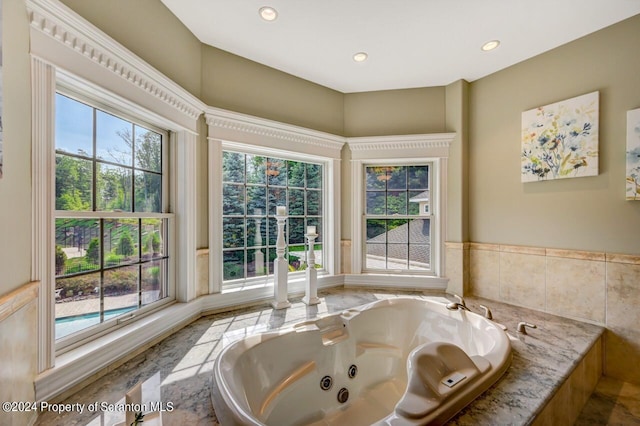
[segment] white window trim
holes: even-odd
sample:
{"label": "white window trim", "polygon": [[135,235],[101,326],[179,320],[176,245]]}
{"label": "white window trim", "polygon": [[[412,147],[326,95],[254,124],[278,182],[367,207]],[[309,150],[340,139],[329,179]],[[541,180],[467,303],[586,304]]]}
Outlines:
{"label": "white window trim", "polygon": [[54,129],[56,84],[61,83],[117,109],[170,132],[170,189],[169,211],[177,216],[169,233],[177,247],[172,254],[175,262],[176,300],[189,301],[195,297],[196,231],[196,172],[195,165],[198,119],[206,107],[202,102],[119,44],[57,0],[26,0],[30,26],[30,41],[32,84],[32,252],[32,279],[40,282],[39,303],[38,375],[35,381],[36,401],[48,400],[103,369],[115,360],[163,336],[167,330],[190,321],[201,313],[200,304],[172,305],[150,314],[63,354],[56,355],[54,329],[54,220],[55,196],[53,174],[55,164]]}
{"label": "white window trim", "polygon": [[[455,133],[444,133],[440,134],[427,134],[373,137],[347,138],[347,143],[351,151],[351,178],[352,210],[351,236],[352,244],[351,261],[352,275],[345,276],[345,285],[379,285],[383,283],[389,287],[389,275],[403,277],[398,286],[406,287],[410,286],[425,289],[446,289],[447,280],[444,276],[444,257],[446,221],[447,165],[450,144],[455,137]],[[403,274],[388,274],[383,271],[364,273],[363,262],[364,241],[363,234],[365,188],[364,187],[364,167],[369,164],[418,164],[431,163],[435,166],[432,175],[436,191],[436,198],[430,201],[433,215],[436,219],[433,229],[433,247],[437,248],[432,255],[433,265],[432,270],[433,276]]]}
{"label": "white window trim", "polygon": [[[340,198],[335,196],[330,188],[340,188],[341,149],[344,144],[344,138],[326,133],[211,107],[205,111],[209,132],[209,233],[209,242],[222,241],[222,154],[223,150],[278,156],[323,164],[324,175],[323,186],[323,224],[325,230],[323,243],[326,257],[324,266],[328,276],[340,274]],[[222,289],[222,245],[213,243],[209,248],[209,271],[213,271],[209,276],[210,293],[220,293]],[[269,277],[267,288],[273,288],[273,277]],[[293,281],[296,274],[291,274]],[[248,285],[254,280],[247,280]]]}

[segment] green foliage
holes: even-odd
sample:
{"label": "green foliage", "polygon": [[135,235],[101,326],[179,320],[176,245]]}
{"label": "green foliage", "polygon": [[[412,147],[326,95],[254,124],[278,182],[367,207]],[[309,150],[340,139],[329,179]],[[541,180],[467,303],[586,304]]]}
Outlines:
{"label": "green foliage", "polygon": [[93,263],[87,262],[86,258],[82,257],[72,258],[67,260],[65,266],[65,275],[78,273],[81,272],[96,270],[100,267],[97,263]]}
{"label": "green foliage", "polygon": [[56,244],[55,259],[55,267],[56,275],[59,275],[64,271],[65,263],[67,260],[67,256],[65,252],[63,251],[61,246],[57,245]]}
{"label": "green foliage", "polygon": [[131,256],[134,252],[134,245],[133,240],[127,228],[122,231],[120,238],[116,247],[116,254],[126,257]]}
{"label": "green foliage", "polygon": [[85,211],[91,209],[92,173],[92,169],[90,161],[80,159],[60,154],[56,156],[56,180],[55,184],[56,192],[56,210],[76,210]]}
{"label": "green foliage", "polygon": [[143,247],[143,252],[151,252],[156,254],[161,252],[161,242],[160,237],[158,232],[152,232],[145,237]]}
{"label": "green foliage", "polygon": [[113,266],[118,265],[124,261],[125,260],[125,256],[111,253],[106,256],[105,262],[105,266]]}
{"label": "green foliage", "polygon": [[98,264],[99,262],[100,253],[99,240],[98,238],[93,238],[90,242],[89,246],[86,253],[86,257],[87,261],[94,264]]}

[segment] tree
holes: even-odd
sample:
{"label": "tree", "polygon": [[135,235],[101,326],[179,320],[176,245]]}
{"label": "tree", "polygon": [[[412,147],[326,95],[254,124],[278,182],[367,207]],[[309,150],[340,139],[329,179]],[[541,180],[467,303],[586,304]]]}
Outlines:
{"label": "tree", "polygon": [[90,242],[89,246],[86,253],[86,257],[89,262],[93,264],[98,264],[99,262],[100,253],[99,242],[98,238],[93,238]]}
{"label": "tree", "polygon": [[131,256],[134,252],[134,246],[132,238],[128,229],[125,227],[121,234],[120,238],[116,247],[116,253],[120,255],[127,256]]}
{"label": "tree", "polygon": [[55,261],[55,267],[56,275],[61,275],[64,270],[65,266],[65,263],[67,259],[66,253],[63,251],[61,246],[57,245],[56,244]]}

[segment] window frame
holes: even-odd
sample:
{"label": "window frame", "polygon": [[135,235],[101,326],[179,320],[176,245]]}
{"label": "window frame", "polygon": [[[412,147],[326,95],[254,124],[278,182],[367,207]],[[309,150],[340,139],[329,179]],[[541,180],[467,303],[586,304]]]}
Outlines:
{"label": "window frame", "polygon": [[[437,133],[407,135],[347,138],[347,143],[351,152],[351,193],[353,197],[351,212],[351,275],[345,276],[345,283],[352,285],[375,286],[381,283],[388,287],[402,287],[389,282],[388,276],[402,276],[404,285],[424,289],[445,289],[448,281],[444,276],[445,266],[445,248],[447,192],[447,168],[450,146],[455,138],[455,133]],[[383,270],[366,270],[363,266],[366,236],[365,229],[365,206],[366,183],[364,176],[366,165],[390,165],[397,164],[407,165],[432,163],[430,188],[433,192],[430,197],[430,211],[436,220],[431,224],[432,244],[432,272],[428,274],[406,273],[400,274]]]}
{"label": "window frame", "polygon": [[[400,160],[392,161],[379,160],[363,162],[361,167],[363,187],[362,190],[362,219],[361,223],[362,229],[361,234],[362,272],[374,274],[417,275],[436,276],[436,271],[434,259],[437,253],[437,248],[434,244],[437,232],[433,232],[437,227],[439,218],[434,213],[437,209],[438,190],[437,186],[439,181],[435,172],[437,169],[437,161],[431,160],[420,161],[418,160]],[[409,221],[415,219],[429,219],[430,223],[429,244],[430,248],[429,253],[429,267],[426,269],[412,269],[408,266],[407,269],[373,268],[367,268],[367,220],[374,219],[386,220],[391,219],[405,219]],[[418,214],[414,215],[404,214],[406,215],[374,215],[368,214],[366,210],[367,206],[366,169],[373,166],[374,167],[378,166],[382,167],[389,166],[396,167],[401,166],[405,167],[416,166],[428,166],[428,189],[431,195],[435,200],[435,208],[431,208],[428,214],[424,214],[420,212],[418,206]],[[411,244],[408,238],[407,239],[408,257]],[[385,255],[385,263],[389,260],[388,255]],[[388,249],[389,243],[385,241],[385,247]],[[385,194],[390,191],[385,188]],[[431,249],[435,247],[436,253]],[[409,258],[406,263],[410,263]],[[434,203],[430,203],[433,207]]]}
{"label": "window frame", "polygon": [[[298,153],[279,150],[274,148],[264,147],[259,148],[251,145],[224,141],[221,145],[221,153],[230,152],[246,155],[254,155],[266,158],[276,158],[288,161],[302,162],[308,164],[322,165],[322,185],[320,189],[322,193],[321,202],[322,215],[320,215],[320,222],[324,237],[329,233],[327,214],[329,209],[327,185],[331,159],[305,155]],[[221,293],[225,293],[273,286],[274,273],[225,281],[220,267],[220,286]],[[322,244],[322,251],[323,267],[318,270],[319,275],[329,274],[326,261],[329,251],[325,237]],[[220,205],[219,224],[221,231],[224,231],[223,218],[232,216],[224,215],[222,205]],[[297,271],[287,273],[293,279],[304,276],[305,271]],[[224,249],[221,237],[219,247],[221,253],[235,249]],[[219,186],[223,188],[222,168],[220,168],[220,175]],[[244,215],[238,216],[246,220],[252,216],[245,211]],[[249,250],[246,245],[247,236],[245,232],[245,245],[243,249],[245,253]],[[270,247],[267,235],[264,247]],[[267,220],[273,216],[267,212],[266,216]],[[249,185],[245,182],[242,186],[246,189]],[[306,250],[308,249],[306,240],[303,244]],[[288,242],[285,256],[288,256]],[[284,228],[287,236],[289,228]],[[246,255],[245,257],[245,274],[246,272]],[[266,183],[264,188],[270,187]],[[275,252],[275,244],[272,248]]]}
{"label": "window frame", "polygon": [[[52,233],[56,233],[55,220],[68,218],[85,219],[163,219],[164,234],[166,239],[165,255],[167,266],[165,274],[167,290],[166,297],[150,304],[99,323],[60,338],[56,338],[54,328],[53,341],[56,355],[59,355],[145,316],[161,309],[176,301],[175,225],[175,214],[169,212],[172,198],[171,177],[173,144],[171,132],[135,115],[135,105],[126,108],[122,105],[114,106],[107,102],[102,101],[94,94],[85,92],[81,89],[77,89],[58,78],[55,89],[54,97],[59,94],[98,110],[124,120],[134,125],[159,133],[162,137],[161,170],[162,177],[161,212],[135,212],[135,201],[132,197],[132,212],[104,211],[95,210],[96,206],[92,205],[93,211],[56,210],[54,202]],[[53,156],[60,154],[75,158],[81,158],[71,153],[57,151],[55,143],[55,124],[54,126]],[[92,159],[85,158],[89,161],[110,164],[97,159],[95,151]],[[56,165],[54,160],[51,179],[55,182]],[[99,273],[112,269],[103,267],[90,273]],[[56,286],[56,274],[52,276],[53,291]],[[94,174],[92,182],[93,192],[95,192],[96,177]],[[133,172],[138,170],[132,162],[129,169]],[[135,176],[132,172],[132,187],[134,186]],[[95,141],[95,123],[93,123],[94,141]],[[91,193],[94,200],[97,194]],[[52,196],[55,200],[55,189]],[[101,303],[101,313],[104,308]],[[54,325],[56,319],[53,314]],[[55,112],[53,118],[55,123]]]}

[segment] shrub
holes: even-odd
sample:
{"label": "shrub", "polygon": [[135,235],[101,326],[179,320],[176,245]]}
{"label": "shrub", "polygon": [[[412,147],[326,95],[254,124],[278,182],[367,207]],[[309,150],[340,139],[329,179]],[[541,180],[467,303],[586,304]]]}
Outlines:
{"label": "shrub", "polygon": [[134,247],[133,240],[130,234],[128,229],[125,228],[121,235],[116,248],[116,253],[125,257],[130,256],[134,253]]}
{"label": "shrub", "polygon": [[99,263],[100,251],[99,242],[98,238],[93,238],[90,242],[89,246],[86,253],[86,258],[88,262],[93,264],[97,264]]}
{"label": "shrub", "polygon": [[57,245],[56,244],[55,261],[55,269],[56,275],[59,275],[64,271],[65,263],[67,259],[66,253],[63,251],[61,246]]}

